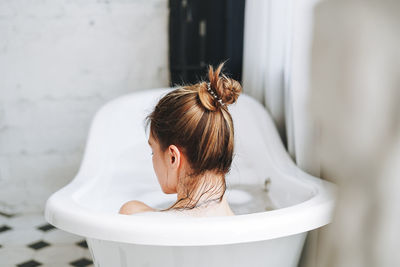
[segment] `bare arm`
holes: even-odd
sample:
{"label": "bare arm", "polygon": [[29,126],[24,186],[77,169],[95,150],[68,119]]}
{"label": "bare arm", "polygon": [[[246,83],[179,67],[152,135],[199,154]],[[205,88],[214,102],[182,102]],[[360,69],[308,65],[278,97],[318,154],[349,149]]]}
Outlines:
{"label": "bare arm", "polygon": [[141,212],[152,211],[156,211],[156,209],[154,209],[144,203],[140,201],[134,200],[124,203],[119,211],[120,214],[124,214],[128,215]]}

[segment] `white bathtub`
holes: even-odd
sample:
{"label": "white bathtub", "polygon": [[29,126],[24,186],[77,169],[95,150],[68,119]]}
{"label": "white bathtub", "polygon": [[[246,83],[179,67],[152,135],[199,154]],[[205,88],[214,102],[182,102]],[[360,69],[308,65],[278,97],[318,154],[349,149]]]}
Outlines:
{"label": "white bathtub", "polygon": [[229,107],[233,118],[235,130],[235,154],[231,171],[227,177],[227,197],[237,215],[229,217],[194,218],[161,213],[141,213],[129,216],[118,214],[119,207],[128,200],[137,199],[155,207],[167,208],[177,196],[162,194],[152,167],[151,151],[147,144],[147,137],[144,130],[143,119],[152,109],[160,97],[170,89],[165,88],[139,92],[120,97],[108,103],[98,111],[92,123],[82,164],[75,178],[66,186],[53,194],[46,203],[45,216],[48,222],[63,230],[86,237],[96,267],[135,266],[186,266],[230,266],[265,266],[282,267],[297,266],[307,232],[330,222],[334,206],[335,185],[311,176],[298,169],[284,149],[272,120],[264,108],[253,99],[244,94],[240,96],[237,103]]}

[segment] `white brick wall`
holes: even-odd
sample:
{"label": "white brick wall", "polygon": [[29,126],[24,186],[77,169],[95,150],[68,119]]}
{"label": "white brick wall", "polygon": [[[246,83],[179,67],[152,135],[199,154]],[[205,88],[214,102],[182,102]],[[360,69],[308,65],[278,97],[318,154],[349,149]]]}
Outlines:
{"label": "white brick wall", "polygon": [[78,170],[87,136],[89,124],[96,110],[107,101],[117,96],[137,90],[167,86],[169,77],[168,64],[168,0],[162,0],[69,0],[0,0],[0,212],[21,212],[42,211],[49,195],[69,182]]}

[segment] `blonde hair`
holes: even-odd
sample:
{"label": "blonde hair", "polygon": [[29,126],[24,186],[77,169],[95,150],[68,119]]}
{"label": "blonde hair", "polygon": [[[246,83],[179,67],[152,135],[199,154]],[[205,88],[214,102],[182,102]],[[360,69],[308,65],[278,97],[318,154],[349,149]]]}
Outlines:
{"label": "blonde hair", "polygon": [[[186,174],[184,183],[187,197],[179,200],[168,209],[176,208],[184,202],[183,209],[195,208],[201,196],[194,194],[201,186],[197,177],[207,171],[213,171],[222,177],[215,188],[200,188],[209,191],[221,201],[226,189],[224,174],[229,172],[232,161],[234,148],[234,130],[232,118],[226,106],[235,103],[242,90],[240,83],[220,73],[224,63],[221,63],[215,71],[211,65],[208,70],[209,86],[204,80],[196,84],[185,85],[168,93],[160,99],[152,112],[146,118],[147,126],[149,122],[152,136],[159,142],[162,151],[166,150],[169,145],[173,144],[180,148],[186,157],[192,171]],[[209,89],[214,92],[215,97],[207,90]],[[220,105],[219,98],[226,105]]]}

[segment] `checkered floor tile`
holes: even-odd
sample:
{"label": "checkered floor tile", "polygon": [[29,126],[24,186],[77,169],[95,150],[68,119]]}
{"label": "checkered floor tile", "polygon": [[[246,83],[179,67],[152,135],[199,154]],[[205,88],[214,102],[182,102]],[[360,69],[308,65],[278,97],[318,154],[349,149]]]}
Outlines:
{"label": "checkered floor tile", "polygon": [[0,267],[7,267],[15,266],[22,267],[33,267],[37,266],[48,267],[66,267],[70,266],[83,267],[93,267],[92,259],[85,240],[83,237],[71,234],[56,228],[46,222],[42,214],[33,214],[13,215],[0,212]]}

